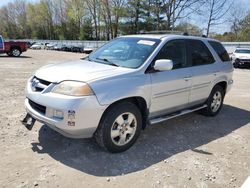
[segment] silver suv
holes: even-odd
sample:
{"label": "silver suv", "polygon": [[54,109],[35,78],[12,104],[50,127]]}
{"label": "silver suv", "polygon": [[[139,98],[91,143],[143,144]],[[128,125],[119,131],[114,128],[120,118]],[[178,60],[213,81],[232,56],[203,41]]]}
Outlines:
{"label": "silver suv", "polygon": [[22,122],[28,129],[32,129],[33,123],[37,120],[47,125],[56,131],[68,137],[75,138],[86,138],[94,136],[99,145],[110,152],[122,152],[131,147],[139,137],[140,131],[148,125],[158,123],[180,115],[199,110],[204,114],[210,116],[215,116],[221,109],[224,97],[231,87],[233,82],[232,78],[233,66],[226,51],[219,41],[211,39],[199,37],[176,35],[135,35],[120,37],[109,42],[82,60],[58,64],[48,65],[38,70],[27,82],[25,104],[27,115]]}

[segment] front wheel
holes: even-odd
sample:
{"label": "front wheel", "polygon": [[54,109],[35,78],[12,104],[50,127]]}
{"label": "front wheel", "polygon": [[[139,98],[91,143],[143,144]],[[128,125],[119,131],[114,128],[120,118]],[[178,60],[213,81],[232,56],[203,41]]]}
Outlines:
{"label": "front wheel", "polygon": [[110,152],[115,153],[122,152],[130,148],[135,142],[139,136],[142,125],[142,117],[140,111],[137,106],[132,103],[128,102],[123,102],[125,103],[120,103],[111,107],[104,115],[100,122],[97,130],[95,136],[97,143],[103,148]]}
{"label": "front wheel", "polygon": [[225,93],[222,87],[218,85],[216,85],[211,92],[209,97],[206,102],[207,106],[207,107],[201,110],[202,114],[206,115],[207,116],[214,116],[218,114],[222,107]]}

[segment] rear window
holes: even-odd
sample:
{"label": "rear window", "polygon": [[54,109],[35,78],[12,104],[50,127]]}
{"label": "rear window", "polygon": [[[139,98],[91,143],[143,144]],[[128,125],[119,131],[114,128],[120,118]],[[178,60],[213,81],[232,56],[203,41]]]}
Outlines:
{"label": "rear window", "polygon": [[226,50],[221,43],[214,41],[208,41],[209,43],[213,48],[216,52],[217,54],[223,62],[228,61],[230,61],[230,59],[228,54]]}

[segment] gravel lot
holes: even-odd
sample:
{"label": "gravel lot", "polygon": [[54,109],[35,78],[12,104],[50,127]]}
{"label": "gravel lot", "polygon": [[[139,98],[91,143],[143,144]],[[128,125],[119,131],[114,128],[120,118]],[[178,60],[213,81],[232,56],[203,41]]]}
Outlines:
{"label": "gravel lot", "polygon": [[27,131],[19,121],[25,116],[24,103],[24,90],[26,81],[36,69],[44,65],[55,62],[79,59],[83,54],[49,51],[36,51],[30,50],[17,59],[3,55],[0,56],[0,147],[1,152],[0,169],[0,187],[117,187],[121,188],[134,187],[164,187],[168,188],[181,187],[240,187],[250,174],[250,69],[237,69],[234,73],[234,87],[226,97],[224,107],[218,116],[210,118],[194,113],[170,120],[163,124],[148,127],[141,135],[135,146],[126,152],[119,154],[112,154],[101,151],[93,139],[81,139],[77,140],[65,138],[44,125],[36,123],[32,131]]}

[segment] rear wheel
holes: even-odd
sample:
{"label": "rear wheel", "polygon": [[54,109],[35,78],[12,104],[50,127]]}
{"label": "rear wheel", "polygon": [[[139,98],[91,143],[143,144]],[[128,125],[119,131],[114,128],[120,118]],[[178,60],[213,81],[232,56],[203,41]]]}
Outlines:
{"label": "rear wheel", "polygon": [[236,59],[233,64],[234,68],[239,68],[240,67],[239,62],[240,62],[239,59]]}
{"label": "rear wheel", "polygon": [[120,103],[111,107],[104,115],[101,121],[95,134],[96,141],[101,147],[113,153],[122,152],[130,148],[135,142],[139,136],[142,125],[142,117],[140,111],[137,106],[132,103],[128,102],[123,102],[125,103]]}
{"label": "rear wheel", "polygon": [[221,86],[217,85],[213,88],[213,89],[211,93],[210,94],[209,98],[208,98],[206,103],[207,105],[207,107],[201,110],[202,114],[206,115],[207,116],[214,116],[218,114],[222,107],[224,98],[225,92]]}
{"label": "rear wheel", "polygon": [[21,53],[20,49],[16,48],[12,48],[10,54],[11,52],[11,55],[15,57],[19,57],[21,54]]}

